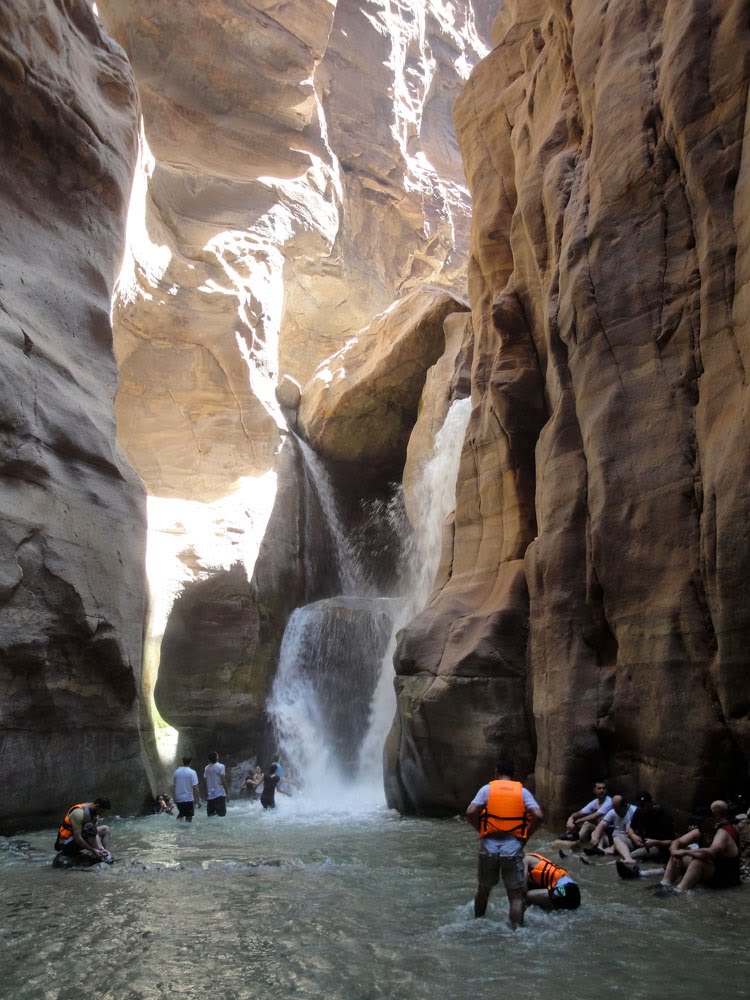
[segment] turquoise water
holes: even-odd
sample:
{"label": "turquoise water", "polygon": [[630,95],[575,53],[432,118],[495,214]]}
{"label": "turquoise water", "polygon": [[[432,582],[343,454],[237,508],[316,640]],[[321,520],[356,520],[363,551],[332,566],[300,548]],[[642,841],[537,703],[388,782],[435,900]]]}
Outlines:
{"label": "turquoise water", "polygon": [[[504,892],[495,889],[486,920],[473,920],[476,836],[465,822],[404,819],[382,808],[347,813],[303,812],[295,799],[283,800],[275,814],[245,804],[231,805],[225,821],[199,813],[191,827],[164,816],[111,821],[116,864],[81,872],[51,868],[53,830],[24,835],[28,847],[0,840],[0,995],[6,1000],[64,1000],[93,995],[114,1000],[304,998],[353,1000],[509,997],[518,1000],[629,998],[741,997],[750,995],[750,960],[746,944],[750,913],[750,888],[697,892],[688,897],[658,897],[649,881],[622,883],[611,866],[584,867],[577,857],[564,862],[582,887],[583,906],[573,914],[528,911],[526,927],[514,934],[507,925]],[[537,835],[532,848],[544,851],[548,841]]]}

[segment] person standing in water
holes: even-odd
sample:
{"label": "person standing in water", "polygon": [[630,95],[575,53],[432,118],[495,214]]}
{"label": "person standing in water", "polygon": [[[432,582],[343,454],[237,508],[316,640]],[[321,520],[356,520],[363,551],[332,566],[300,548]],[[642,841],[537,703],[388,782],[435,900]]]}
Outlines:
{"label": "person standing in water", "polygon": [[108,826],[98,824],[99,814],[112,808],[109,798],[98,798],[91,802],[80,803],[70,807],[60,825],[54,849],[70,858],[82,853],[92,854],[100,861],[111,864],[113,859],[109,850],[110,840],[110,831]]}
{"label": "person standing in water", "polygon": [[226,817],[226,807],[229,796],[227,787],[225,766],[219,762],[217,753],[212,751],[209,755],[209,761],[204,770],[204,779],[206,786],[207,810],[207,816],[216,815],[222,817]]}
{"label": "person standing in water", "polygon": [[495,779],[480,789],[468,807],[466,817],[481,837],[478,864],[478,886],[474,902],[475,918],[484,917],[492,889],[502,876],[509,903],[509,919],[514,930],[523,925],[525,876],[523,846],[543,820],[543,814],[536,799],[520,782],[513,780],[514,766],[510,759],[497,760]]}
{"label": "person standing in water", "polygon": [[275,808],[275,792],[278,790],[280,794],[290,796],[291,794],[285,786],[290,785],[295,787],[299,787],[298,782],[286,777],[284,781],[284,787],[281,783],[282,779],[279,773],[279,765],[274,762],[270,766],[267,774],[263,775],[263,789],[260,798],[261,804],[264,809],[271,809]]}
{"label": "person standing in water", "polygon": [[184,820],[191,824],[194,814],[194,806],[200,808],[202,803],[200,798],[198,776],[195,770],[190,767],[192,758],[188,756],[182,756],[183,765],[176,769],[173,775],[174,797],[178,811],[177,820]]}

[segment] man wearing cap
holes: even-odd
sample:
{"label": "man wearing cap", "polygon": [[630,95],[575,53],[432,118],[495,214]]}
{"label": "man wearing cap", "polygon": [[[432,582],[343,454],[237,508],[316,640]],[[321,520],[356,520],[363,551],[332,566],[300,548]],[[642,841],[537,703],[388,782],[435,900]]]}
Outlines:
{"label": "man wearing cap", "polygon": [[[739,831],[730,821],[727,803],[721,800],[712,802],[709,810],[696,811],[698,830],[693,829],[674,841],[670,848],[670,859],[661,883],[663,887],[674,892],[688,892],[700,883],[716,889],[740,885]],[[680,878],[679,885],[674,884]]]}
{"label": "man wearing cap", "polygon": [[535,798],[520,782],[513,780],[514,766],[510,760],[502,759],[496,763],[495,779],[479,790],[467,809],[466,817],[481,837],[478,864],[478,886],[474,902],[474,913],[477,918],[484,916],[492,889],[502,876],[509,903],[509,919],[514,930],[523,924],[525,879],[523,846],[543,820],[543,814]]}

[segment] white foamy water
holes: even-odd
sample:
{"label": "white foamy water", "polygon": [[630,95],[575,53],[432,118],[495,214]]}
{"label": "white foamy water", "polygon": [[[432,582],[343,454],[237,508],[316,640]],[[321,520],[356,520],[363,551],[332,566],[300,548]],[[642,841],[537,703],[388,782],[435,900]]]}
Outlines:
{"label": "white foamy water", "polygon": [[[370,599],[373,621],[385,610],[392,622],[387,636],[363,613],[360,625],[344,633],[341,621],[323,601],[294,611],[285,630],[269,709],[283,755],[302,784],[304,800],[314,809],[332,798],[355,806],[383,803],[382,755],[384,742],[395,712],[393,660],[397,631],[426,606],[440,559],[444,519],[455,509],[456,481],[463,442],[471,408],[470,399],[455,401],[451,406],[414,492],[422,516],[412,532],[404,523],[406,565],[401,574],[401,594],[384,605]],[[299,441],[310,479],[327,523],[345,595],[366,595],[363,575],[342,528],[330,479],[319,459],[306,443]],[[352,757],[352,738],[356,732],[358,752]],[[342,653],[341,640],[350,642],[349,650]],[[332,704],[340,703],[340,711],[331,713]],[[336,661],[337,671],[332,675],[331,660]],[[335,676],[337,682],[325,684],[325,679]],[[348,737],[342,744],[342,730]]]}

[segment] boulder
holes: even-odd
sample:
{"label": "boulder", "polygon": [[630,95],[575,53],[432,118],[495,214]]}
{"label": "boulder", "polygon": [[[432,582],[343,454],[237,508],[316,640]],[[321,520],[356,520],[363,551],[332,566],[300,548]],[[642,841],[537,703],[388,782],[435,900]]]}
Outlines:
{"label": "boulder", "polygon": [[452,314],[467,311],[462,302],[437,289],[425,288],[411,294],[376,319],[335,355],[322,364],[312,379],[304,388],[299,413],[300,430],[316,451],[333,461],[357,467],[367,476],[399,477],[405,461],[408,440],[414,424],[427,372],[444,353],[446,338],[444,323]]}

